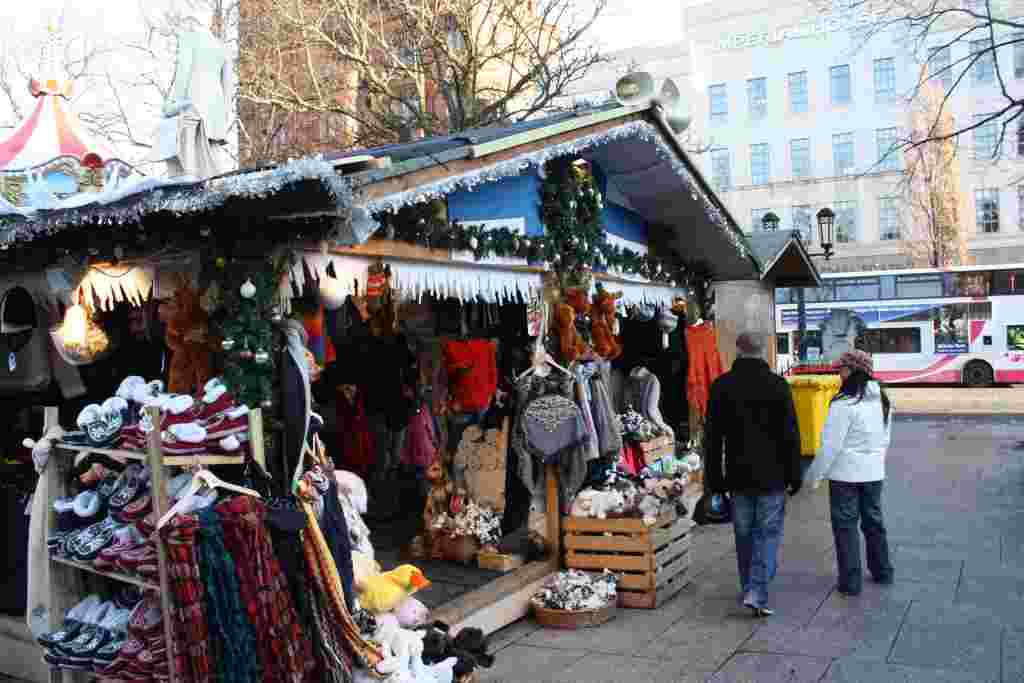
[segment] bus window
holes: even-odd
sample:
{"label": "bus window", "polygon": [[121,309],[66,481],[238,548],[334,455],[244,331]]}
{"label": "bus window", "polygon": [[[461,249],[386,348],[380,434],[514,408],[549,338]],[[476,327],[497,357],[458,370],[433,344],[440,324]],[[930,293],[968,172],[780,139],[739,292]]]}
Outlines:
{"label": "bus window", "polygon": [[869,353],[906,354],[922,352],[921,333],[920,328],[915,327],[911,328],[901,328],[867,329],[857,345],[857,347]]}
{"label": "bus window", "polygon": [[1024,325],[1007,325],[1007,351],[1024,351]]}
{"label": "bus window", "polygon": [[830,302],[834,300],[834,288],[831,282],[817,288],[805,288],[805,302],[810,303]]}
{"label": "bus window", "polygon": [[962,272],[960,273],[945,273],[946,296],[957,297],[976,297],[989,295],[991,272]]}
{"label": "bus window", "polygon": [[970,320],[990,320],[992,316],[992,306],[991,302],[973,302],[969,304],[969,316]]}
{"label": "bus window", "polygon": [[789,355],[790,351],[790,342],[788,333],[779,333],[776,335],[777,353],[779,355]]}
{"label": "bus window", "polygon": [[880,294],[880,287],[879,278],[857,278],[841,279],[835,280],[835,300],[842,301],[877,300]]}
{"label": "bus window", "polygon": [[897,295],[896,292],[895,276],[889,275],[881,277],[881,293],[880,298],[884,300],[895,299]]}
{"label": "bus window", "polygon": [[900,298],[926,298],[943,296],[943,283],[942,276],[937,274],[904,275],[896,277],[896,296]]}
{"label": "bus window", "polygon": [[795,299],[793,292],[790,288],[784,288],[780,287],[775,289],[775,304],[786,304],[791,303],[790,299]]}
{"label": "bus window", "polygon": [[992,295],[1001,295],[1024,294],[1024,271],[1018,270],[1008,270],[1006,271],[996,271],[992,273]]}

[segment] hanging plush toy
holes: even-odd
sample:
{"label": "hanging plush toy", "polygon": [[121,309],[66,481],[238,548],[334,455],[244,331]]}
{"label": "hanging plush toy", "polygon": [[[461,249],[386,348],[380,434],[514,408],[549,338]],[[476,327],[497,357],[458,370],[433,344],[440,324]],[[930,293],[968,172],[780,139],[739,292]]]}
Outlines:
{"label": "hanging plush toy", "polygon": [[191,394],[199,390],[213,375],[212,352],[214,348],[208,333],[208,316],[201,304],[201,295],[184,276],[180,276],[178,285],[171,299],[160,306],[160,316],[166,327],[166,344],[172,353],[169,366],[168,392],[178,394]]}
{"label": "hanging plush toy", "polygon": [[622,346],[614,334],[617,302],[622,296],[621,292],[611,293],[598,286],[593,302],[592,323],[591,331],[594,351],[599,356],[607,360],[617,359],[622,353]]}

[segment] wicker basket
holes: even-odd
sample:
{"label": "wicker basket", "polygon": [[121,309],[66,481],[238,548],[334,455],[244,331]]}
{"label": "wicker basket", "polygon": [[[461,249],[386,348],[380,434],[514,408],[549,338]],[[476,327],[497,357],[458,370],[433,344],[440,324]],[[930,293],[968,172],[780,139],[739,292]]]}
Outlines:
{"label": "wicker basket", "polygon": [[614,617],[617,604],[613,603],[603,608],[586,610],[571,611],[546,608],[536,603],[531,603],[535,619],[542,627],[549,628],[571,630],[596,627],[608,622]]}

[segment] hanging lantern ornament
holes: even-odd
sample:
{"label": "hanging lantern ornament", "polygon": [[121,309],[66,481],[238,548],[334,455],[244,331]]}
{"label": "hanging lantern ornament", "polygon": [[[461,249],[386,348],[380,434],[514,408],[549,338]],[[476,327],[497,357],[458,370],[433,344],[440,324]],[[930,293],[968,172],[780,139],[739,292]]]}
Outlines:
{"label": "hanging lantern ornament", "polygon": [[258,364],[266,364],[270,359],[269,353],[263,349],[259,349],[254,355],[253,360]]}
{"label": "hanging lantern ornament", "polygon": [[109,337],[94,321],[85,306],[84,292],[79,288],[77,302],[67,309],[62,324],[50,331],[51,337],[60,356],[68,363],[75,366],[83,366],[97,361],[113,350]]}
{"label": "hanging lantern ornament", "polygon": [[242,284],[239,291],[241,296],[245,299],[250,299],[254,297],[256,293],[256,287],[251,279],[247,279],[245,283]]}
{"label": "hanging lantern ornament", "polygon": [[234,339],[230,337],[228,337],[221,342],[221,346],[224,351],[231,351],[235,347],[236,343]]}

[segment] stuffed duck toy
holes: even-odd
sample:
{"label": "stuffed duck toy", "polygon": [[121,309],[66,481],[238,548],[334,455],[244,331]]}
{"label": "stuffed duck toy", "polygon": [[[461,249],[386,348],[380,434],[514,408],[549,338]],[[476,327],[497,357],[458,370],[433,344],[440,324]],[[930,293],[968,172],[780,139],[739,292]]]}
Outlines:
{"label": "stuffed duck toy", "polygon": [[431,584],[419,569],[412,565],[402,565],[391,571],[366,578],[360,587],[359,602],[362,607],[376,614],[383,614],[393,610],[408,597],[417,591],[429,587]]}

